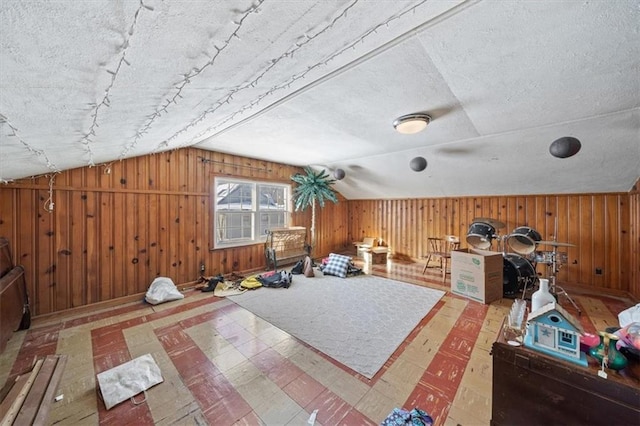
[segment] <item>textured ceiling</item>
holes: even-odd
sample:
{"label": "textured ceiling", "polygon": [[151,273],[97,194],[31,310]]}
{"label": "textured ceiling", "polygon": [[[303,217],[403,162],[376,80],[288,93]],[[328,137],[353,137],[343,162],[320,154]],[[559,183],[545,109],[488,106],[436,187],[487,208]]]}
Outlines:
{"label": "textured ceiling", "polygon": [[[640,1],[369,1],[162,1],[158,0],[82,1],[0,1],[0,179],[5,181],[84,166],[97,166],[132,157],[190,146],[284,163],[345,170],[347,176],[335,186],[348,199],[361,199],[483,195],[613,192],[628,191],[640,176]],[[414,135],[398,134],[391,124],[396,117],[414,112],[427,112],[434,118],[426,130]],[[574,157],[559,159],[548,154],[551,141],[564,136],[577,137],[583,148]],[[411,171],[409,163],[416,155],[426,158],[429,166],[422,172]]]}

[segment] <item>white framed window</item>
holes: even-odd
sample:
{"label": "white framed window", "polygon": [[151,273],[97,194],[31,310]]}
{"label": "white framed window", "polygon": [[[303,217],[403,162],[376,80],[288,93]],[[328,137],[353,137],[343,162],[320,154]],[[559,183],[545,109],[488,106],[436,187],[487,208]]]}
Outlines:
{"label": "white framed window", "polygon": [[287,184],[220,177],[215,177],[213,192],[214,221],[213,225],[214,239],[214,248],[223,248],[254,244],[264,242],[269,229],[289,226],[291,211],[291,185]]}
{"label": "white framed window", "polygon": [[565,331],[560,331],[560,341],[564,343],[571,344],[573,344],[574,340],[573,338],[574,336],[573,334]]}

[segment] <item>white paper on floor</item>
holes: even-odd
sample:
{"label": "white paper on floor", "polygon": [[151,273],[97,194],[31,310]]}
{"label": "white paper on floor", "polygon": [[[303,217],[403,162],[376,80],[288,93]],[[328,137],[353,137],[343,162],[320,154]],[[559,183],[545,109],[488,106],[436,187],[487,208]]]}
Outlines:
{"label": "white paper on floor", "polygon": [[98,374],[97,378],[100,390],[107,410],[120,403],[162,382],[163,378],[160,369],[151,354],[146,354]]}
{"label": "white paper on floor", "polygon": [[317,409],[315,409],[311,414],[309,418],[307,423],[312,426],[315,424],[316,417],[319,410]]}

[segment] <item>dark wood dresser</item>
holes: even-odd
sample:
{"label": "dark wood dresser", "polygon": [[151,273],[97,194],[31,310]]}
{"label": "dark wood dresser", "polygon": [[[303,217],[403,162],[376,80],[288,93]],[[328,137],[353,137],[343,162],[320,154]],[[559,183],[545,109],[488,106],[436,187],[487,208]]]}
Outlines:
{"label": "dark wood dresser", "polygon": [[636,361],[620,372],[607,369],[608,378],[604,379],[596,375],[599,369],[596,361],[588,356],[590,366],[584,367],[561,360],[521,346],[515,347],[507,344],[500,333],[492,348],[493,370],[492,405],[491,425],[640,425],[640,364]]}

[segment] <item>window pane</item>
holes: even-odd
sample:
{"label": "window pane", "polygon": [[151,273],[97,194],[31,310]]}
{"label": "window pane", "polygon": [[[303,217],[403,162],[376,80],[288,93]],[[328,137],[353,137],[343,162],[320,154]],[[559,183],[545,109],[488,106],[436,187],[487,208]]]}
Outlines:
{"label": "window pane", "polygon": [[217,202],[217,210],[252,210],[252,199],[253,185],[248,183],[240,183],[226,182],[222,181],[216,186]]}
{"label": "window pane", "polygon": [[215,221],[213,226],[214,238],[214,248],[253,244],[264,241],[269,229],[279,227],[285,227],[289,225],[291,203],[289,199],[291,190],[290,185],[259,182],[229,178],[217,177],[214,180],[215,195],[214,210]]}
{"label": "window pane", "polygon": [[286,227],[287,221],[286,222],[287,213],[286,212],[261,212],[259,215],[260,219],[259,223],[260,229],[260,235],[264,236],[267,235],[267,231],[272,228]]}
{"label": "window pane", "polygon": [[252,213],[224,213],[220,212],[218,215],[218,235],[219,241],[227,242],[236,240],[251,239],[252,237]]}
{"label": "window pane", "polygon": [[286,188],[282,186],[268,185],[259,185],[259,195],[260,199],[259,210],[286,210]]}

